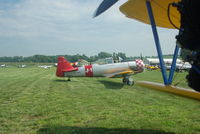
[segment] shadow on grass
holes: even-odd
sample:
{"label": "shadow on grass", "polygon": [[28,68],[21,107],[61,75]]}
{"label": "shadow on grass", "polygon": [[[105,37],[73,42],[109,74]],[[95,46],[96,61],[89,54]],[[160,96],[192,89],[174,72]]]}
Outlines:
{"label": "shadow on grass", "polygon": [[66,79],[56,79],[52,81],[59,82],[71,82]]}
{"label": "shadow on grass", "polygon": [[117,82],[108,81],[104,80],[100,80],[98,81],[105,85],[106,88],[109,89],[119,89],[123,88],[124,84]]}
{"label": "shadow on grass", "polygon": [[121,128],[110,128],[92,127],[80,127],[62,126],[58,126],[54,127],[48,127],[42,128],[37,131],[37,134],[176,134],[172,132],[165,132],[161,130],[143,129],[139,129]]}

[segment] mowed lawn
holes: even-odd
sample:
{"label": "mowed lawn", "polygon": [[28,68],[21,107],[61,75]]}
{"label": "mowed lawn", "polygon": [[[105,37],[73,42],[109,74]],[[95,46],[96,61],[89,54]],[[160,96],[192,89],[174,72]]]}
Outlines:
{"label": "mowed lawn", "polygon": [[[134,86],[125,86],[121,83],[121,79],[97,78],[72,78],[70,82],[65,79],[55,77],[55,68],[45,69],[35,67],[23,68],[18,68],[12,67],[10,68],[0,68],[0,134],[200,134],[200,102],[193,100],[169,94],[140,87],[136,85]],[[132,77],[136,80],[142,80],[161,81],[161,75],[159,71],[150,71]],[[178,84],[183,87],[187,85],[184,79],[186,73],[181,73],[176,76],[175,84]]]}

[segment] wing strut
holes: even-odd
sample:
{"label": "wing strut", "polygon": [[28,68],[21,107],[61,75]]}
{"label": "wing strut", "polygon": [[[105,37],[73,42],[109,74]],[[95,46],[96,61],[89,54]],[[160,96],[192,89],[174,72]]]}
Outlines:
{"label": "wing strut", "polygon": [[151,4],[149,0],[146,0],[146,5],[148,12],[149,18],[150,20],[153,33],[156,47],[160,63],[161,71],[162,71],[162,75],[164,83],[165,86],[162,85],[157,83],[142,81],[137,82],[139,85],[145,87],[153,89],[158,90],[175,94],[180,96],[184,96],[190,98],[198,100],[200,100],[200,93],[193,90],[189,90],[181,88],[171,86],[173,79],[175,69],[176,65],[176,61],[178,56],[179,48],[177,44],[174,51],[174,54],[172,63],[169,76],[167,79],[167,75],[166,68],[164,62],[161,48],[158,35],[154,18],[152,9]]}
{"label": "wing strut", "polygon": [[[174,72],[175,71],[177,56],[178,58],[179,47],[176,45],[174,52],[173,60],[172,63],[170,71],[169,77],[168,77],[165,64],[164,63],[162,52],[157,31],[156,24],[154,17],[150,0],[146,0],[146,6],[148,13],[149,18],[151,25],[155,43],[159,59],[161,68],[164,85],[156,83],[151,82],[141,81],[137,82],[137,84],[144,87],[153,89],[167,92],[182,96],[183,96],[194,99],[200,100],[200,92],[193,91],[185,89],[172,86],[171,85],[173,80]],[[97,11],[100,10],[102,11],[99,14],[107,9],[119,0],[104,0],[102,6],[101,5]],[[96,17],[98,14],[98,12],[96,12],[95,15]],[[106,6],[105,8],[103,7]],[[103,8],[105,9],[102,9]]]}
{"label": "wing strut", "polygon": [[150,1],[147,0],[146,3],[146,5],[150,21],[152,29],[152,30],[154,37],[156,48],[158,55],[160,63],[160,65],[162,73],[163,80],[165,85],[170,85],[172,82],[174,74],[176,64],[177,56],[178,58],[179,46],[178,48],[177,44],[174,52],[173,61],[171,66],[169,78],[167,76],[166,68],[164,62],[161,48],[158,34],[153,13]]}

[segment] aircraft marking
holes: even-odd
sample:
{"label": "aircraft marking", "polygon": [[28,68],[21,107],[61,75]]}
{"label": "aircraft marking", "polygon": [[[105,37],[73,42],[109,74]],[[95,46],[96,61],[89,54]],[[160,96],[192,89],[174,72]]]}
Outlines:
{"label": "aircraft marking", "polygon": [[136,59],[136,66],[138,71],[141,72],[144,70],[144,64],[142,60],[138,59],[137,61]]}
{"label": "aircraft marking", "polygon": [[86,66],[85,67],[85,73],[86,77],[93,77],[93,70],[92,65],[88,65]]}

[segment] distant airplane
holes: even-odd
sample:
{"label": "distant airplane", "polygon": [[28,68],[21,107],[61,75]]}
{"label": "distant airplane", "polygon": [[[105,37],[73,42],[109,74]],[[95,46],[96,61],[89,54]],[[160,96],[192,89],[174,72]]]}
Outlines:
{"label": "distant airplane", "polygon": [[52,65],[46,66],[48,65],[41,65],[43,66],[39,66],[37,67],[47,69],[52,67]]}
{"label": "distant airplane", "polygon": [[74,67],[63,57],[58,57],[58,64],[56,74],[59,77],[68,77],[68,80],[70,80],[70,77],[108,77],[112,78],[117,77],[122,77],[123,79],[123,83],[129,85],[133,85],[134,83],[133,79],[129,76],[132,74],[140,73],[143,72],[144,68],[144,64],[142,60],[139,59],[131,62],[116,63],[100,65],[88,65],[80,67]]}
{"label": "distant airplane", "polygon": [[[179,62],[179,64],[177,63],[175,67],[175,70],[178,72],[185,71],[189,71],[192,67],[193,66],[188,63],[184,63],[180,64]],[[169,70],[171,69],[171,66],[166,66],[166,69]]]}
{"label": "distant airplane", "polygon": [[3,65],[0,65],[1,68],[3,68],[7,67],[6,64],[1,64]]}
{"label": "distant airplane", "polygon": [[24,64],[17,66],[20,68],[26,68],[28,66]]}

